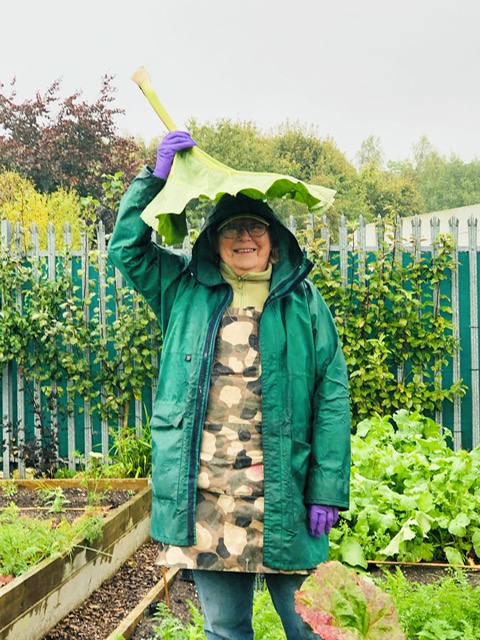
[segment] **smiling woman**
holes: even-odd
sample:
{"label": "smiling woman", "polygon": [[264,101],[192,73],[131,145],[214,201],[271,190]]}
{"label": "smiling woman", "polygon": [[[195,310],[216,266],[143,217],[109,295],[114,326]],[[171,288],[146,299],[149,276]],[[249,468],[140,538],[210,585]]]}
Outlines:
{"label": "smiling woman", "polygon": [[266,270],[268,265],[271,251],[271,245],[268,230],[268,223],[251,217],[243,217],[226,222],[218,228],[219,240],[219,253],[220,259],[240,276],[250,272],[261,272]]}
{"label": "smiling woman", "polygon": [[295,610],[294,594],[310,571],[328,558],[328,535],[341,510],[349,505],[350,419],[347,372],[334,321],[317,288],[307,278],[312,267],[293,236],[266,202],[240,193],[223,195],[207,216],[190,258],[153,243],[143,212],[167,184],[175,153],[195,145],[188,132],[172,131],[159,145],[155,170],[145,167],[126,192],[109,245],[109,256],[134,287],[142,293],[158,317],[163,336],[159,382],[152,420],[152,537],[160,542],[159,561],[163,566],[192,569],[201,602],[207,638],[253,639],[252,605],[255,574],[263,574],[289,640],[315,637]]}

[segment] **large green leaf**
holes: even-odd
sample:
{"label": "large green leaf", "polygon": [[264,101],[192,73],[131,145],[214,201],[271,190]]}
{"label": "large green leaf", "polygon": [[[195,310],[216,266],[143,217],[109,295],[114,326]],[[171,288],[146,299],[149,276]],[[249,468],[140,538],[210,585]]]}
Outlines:
{"label": "large green leaf", "polygon": [[[313,212],[323,212],[333,203],[335,191],[318,185],[310,185],[288,175],[239,171],[224,165],[197,147],[194,147],[176,154],[170,174],[164,188],[146,208],[142,214],[142,219],[163,236],[169,245],[182,241],[186,234],[185,210],[189,202],[197,198],[206,198],[216,203],[226,193],[233,195],[242,193],[255,199],[289,198],[305,204]],[[181,216],[176,221],[173,216]]]}
{"label": "large green leaf", "polygon": [[[142,213],[142,219],[165,238],[167,244],[181,243],[187,232],[185,208],[192,199],[207,198],[216,203],[226,193],[233,195],[241,193],[256,199],[290,198],[306,204],[312,212],[322,212],[330,206],[334,199],[335,191],[316,185],[309,185],[288,175],[239,171],[226,166],[197,147],[176,153],[166,185]],[[138,85],[159,117],[170,132],[178,128],[159,99],[152,85],[148,72],[144,67],[139,67],[132,76],[132,80]]]}

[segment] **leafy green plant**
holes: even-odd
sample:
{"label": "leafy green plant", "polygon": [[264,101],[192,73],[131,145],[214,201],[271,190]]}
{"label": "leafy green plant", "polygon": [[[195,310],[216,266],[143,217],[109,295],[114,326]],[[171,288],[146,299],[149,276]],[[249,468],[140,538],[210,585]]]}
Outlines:
{"label": "leafy green plant", "polygon": [[457,570],[428,584],[423,584],[407,579],[398,567],[395,573],[384,572],[384,577],[376,580],[377,584],[392,596],[399,614],[400,621],[408,639],[415,640],[477,640],[480,636],[480,586],[471,584],[465,572]]}
{"label": "leafy green plant", "polygon": [[330,536],[332,557],[354,566],[366,566],[366,559],[392,559],[407,562],[435,561],[461,565],[480,557],[480,446],[472,451],[460,450],[454,452],[448,445],[449,432],[430,419],[417,413],[401,410],[390,416],[375,416],[361,422],[352,438],[351,508],[342,514],[339,526],[332,529]]}
{"label": "leafy green plant", "polygon": [[158,637],[164,640],[205,640],[206,636],[203,630],[203,617],[193,603],[189,599],[187,601],[192,618],[192,623],[185,625],[174,616],[168,606],[164,603],[158,603],[154,618],[160,622],[154,625],[153,628]]}
{"label": "leafy green plant", "polygon": [[[157,636],[163,640],[205,640],[205,635],[203,629],[203,616],[191,601],[187,601],[191,615],[192,623],[185,625],[174,617],[170,609],[163,603],[158,604],[155,618],[159,620],[161,624],[153,626]],[[259,583],[255,588],[253,606],[253,625],[255,637],[262,640],[285,640],[286,636],[280,619],[274,608],[270,595],[264,584]]]}
{"label": "leafy green plant", "polygon": [[53,513],[60,513],[65,511],[66,505],[70,503],[63,490],[61,487],[51,487],[45,486],[39,488],[38,491],[44,504],[50,507],[49,511]]}
{"label": "leafy green plant", "polygon": [[255,590],[253,608],[253,625],[255,637],[264,640],[286,640],[285,633],[280,618],[273,605],[268,589],[264,585]]}
{"label": "leafy green plant", "polygon": [[358,573],[336,561],[321,564],[305,581],[301,589],[295,593],[296,610],[302,617],[323,640],[405,640],[405,636],[400,625],[397,612],[392,598],[372,582],[360,577]]}
{"label": "leafy green plant", "polygon": [[77,471],[66,466],[61,466],[55,471],[55,475],[54,477],[58,479],[70,479],[74,478],[77,473]]}
{"label": "leafy green plant", "polygon": [[46,558],[69,553],[80,539],[84,538],[91,544],[102,535],[103,519],[97,514],[87,514],[70,525],[64,518],[60,523],[50,520],[21,517],[18,509],[13,503],[0,514],[0,574],[16,576],[26,571],[31,567]]}
{"label": "leafy green plant", "polygon": [[447,386],[441,375],[442,369],[450,362],[459,342],[455,336],[449,297],[443,292],[442,285],[447,281],[455,267],[452,256],[453,241],[446,235],[436,238],[436,254],[419,257],[402,252],[397,242],[383,243],[378,251],[370,253],[363,267],[358,252],[349,253],[348,278],[344,279],[336,259],[325,260],[326,244],[320,239],[311,239],[306,250],[315,265],[310,276],[331,308],[335,318],[349,371],[353,425],[375,413],[388,416],[401,409],[429,413],[442,409],[443,403],[466,393],[462,381],[456,381]]}
{"label": "leafy green plant", "polygon": [[14,480],[8,479],[10,480],[3,480],[0,485],[3,493],[8,497],[11,498],[15,496],[18,492],[18,488],[16,483]]}
{"label": "leafy green plant", "polygon": [[140,478],[151,477],[152,453],[152,440],[150,424],[150,420],[147,418],[144,424],[140,435],[138,435],[135,427],[123,427],[119,429],[110,429],[110,433],[112,444],[110,452],[112,464],[108,467],[106,471],[108,475],[113,476]]}
{"label": "leafy green plant", "polygon": [[[114,276],[106,278],[115,294],[105,296],[106,310],[104,315],[98,304],[98,279],[89,279],[90,294],[86,297],[72,272],[69,253],[57,254],[55,280],[49,278],[47,261],[43,258],[31,258],[11,251],[2,244],[0,248],[0,297],[2,301],[0,312],[0,368],[13,362],[24,379],[24,390],[33,409],[37,428],[33,435],[27,431],[20,447],[16,441],[21,425],[11,427],[10,441],[19,458],[34,469],[37,477],[53,477],[60,463],[58,456],[59,433],[65,425],[67,414],[88,405],[92,414],[111,423],[126,424],[130,402],[141,397],[147,385],[155,379],[157,371],[153,363],[158,356],[161,340],[157,321],[145,301],[128,287],[117,287]],[[99,270],[107,258],[98,251],[91,251],[90,268]],[[42,394],[34,394],[35,385],[40,385]],[[56,429],[51,425],[53,414],[57,419]],[[86,308],[90,312],[86,321]]]}
{"label": "leafy green plant", "polygon": [[83,471],[77,475],[81,480],[81,482],[88,494],[88,504],[91,506],[100,505],[105,495],[109,489],[108,485],[104,481],[106,474],[107,465],[102,453],[92,451],[87,458]]}
{"label": "leafy green plant", "polygon": [[[192,200],[202,197],[217,201],[225,193],[236,194],[240,192],[255,198],[290,198],[307,204],[310,209],[320,212],[328,208],[333,202],[335,191],[318,185],[308,184],[290,176],[277,174],[243,171],[239,171],[223,164],[196,146],[175,155],[173,164],[167,184],[145,209],[142,216],[146,223],[163,235],[168,244],[182,242],[187,232],[185,212],[186,205]],[[132,78],[141,89],[148,100],[167,128],[172,131],[177,128],[156,95],[147,72],[143,67],[135,72]]]}

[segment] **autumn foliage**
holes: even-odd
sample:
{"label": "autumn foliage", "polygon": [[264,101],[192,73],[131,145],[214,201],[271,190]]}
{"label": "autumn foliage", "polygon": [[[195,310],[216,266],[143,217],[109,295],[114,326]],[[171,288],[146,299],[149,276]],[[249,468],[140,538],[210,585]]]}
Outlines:
{"label": "autumn foliage", "polygon": [[38,192],[51,193],[61,188],[67,191],[74,189],[80,196],[102,197],[104,176],[122,171],[126,182],[130,181],[139,168],[136,143],[132,138],[120,136],[117,132],[116,116],[124,112],[114,106],[114,93],[111,76],[106,75],[102,78],[99,96],[95,102],[90,103],[83,99],[80,91],[61,100],[59,94],[61,81],[56,81],[43,93],[37,92],[34,98],[16,102],[15,79],[11,83],[9,96],[0,82],[0,171],[13,171],[32,182]]}

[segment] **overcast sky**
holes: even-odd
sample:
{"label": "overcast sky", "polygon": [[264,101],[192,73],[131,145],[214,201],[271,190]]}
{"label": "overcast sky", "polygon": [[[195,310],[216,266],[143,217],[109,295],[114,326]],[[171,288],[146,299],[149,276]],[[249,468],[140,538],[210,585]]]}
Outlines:
{"label": "overcast sky", "polygon": [[387,159],[398,160],[411,156],[412,145],[424,134],[442,155],[456,154],[466,161],[480,158],[480,0],[169,0],[114,1],[110,0],[0,0],[0,82],[7,86],[15,75],[18,98],[32,98],[37,90],[45,91],[55,79],[62,79],[62,97],[80,89],[90,102],[97,98],[103,74],[113,74],[117,106],[126,111],[118,121],[121,131],[141,136],[148,142],[166,130],[130,77],[137,67],[146,65],[158,95],[180,129],[192,115],[202,123],[222,118],[254,122],[265,131],[288,120],[314,126],[321,137],[331,136],[352,162],[361,144],[371,134],[379,137]]}

